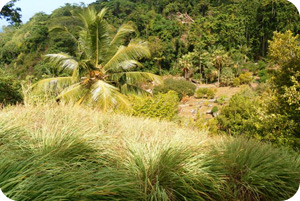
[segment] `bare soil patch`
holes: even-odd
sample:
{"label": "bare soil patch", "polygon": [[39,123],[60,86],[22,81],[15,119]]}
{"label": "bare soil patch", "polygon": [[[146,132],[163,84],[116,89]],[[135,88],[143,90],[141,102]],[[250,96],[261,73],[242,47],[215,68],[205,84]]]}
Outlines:
{"label": "bare soil patch", "polygon": [[217,90],[215,94],[216,94],[214,99],[197,99],[194,97],[184,97],[179,106],[179,115],[185,117],[195,117],[198,111],[205,116],[206,119],[212,118],[212,115],[206,113],[212,110],[213,107],[216,106],[220,109],[220,105],[214,101],[225,94],[229,99],[235,94],[241,91],[241,87],[217,87],[216,85],[212,84],[200,84],[202,85],[197,85],[197,88],[214,88]]}

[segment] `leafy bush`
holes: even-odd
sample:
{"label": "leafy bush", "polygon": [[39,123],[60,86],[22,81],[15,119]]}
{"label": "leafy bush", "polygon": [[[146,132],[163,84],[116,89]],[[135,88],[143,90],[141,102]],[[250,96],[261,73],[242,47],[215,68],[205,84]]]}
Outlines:
{"label": "leafy bush", "polygon": [[221,73],[220,80],[220,84],[223,86],[228,86],[232,84],[234,79],[234,75],[232,69],[227,67],[223,69]]}
{"label": "leafy bush", "polygon": [[242,84],[249,84],[252,80],[253,79],[252,74],[251,72],[246,72],[244,73],[239,76],[240,82]]}
{"label": "leafy bush", "polygon": [[174,91],[169,91],[168,93],[164,94],[159,93],[152,98],[153,97],[141,97],[133,96],[130,98],[134,110],[133,115],[137,116],[141,116],[155,118],[171,120],[172,119],[178,114],[178,105],[179,101],[177,93]]}
{"label": "leafy bush", "polygon": [[232,135],[247,135],[252,136],[255,132],[255,123],[257,119],[259,113],[258,109],[260,105],[259,101],[255,98],[253,93],[248,91],[244,91],[240,93],[233,96],[230,100],[228,105],[222,108],[222,112],[217,118],[219,122],[220,130]]}
{"label": "leafy bush", "polygon": [[264,94],[267,93],[265,94],[270,94],[271,90],[271,88],[270,84],[266,83],[259,83],[255,89],[255,92],[260,95]]}
{"label": "leafy bush", "polygon": [[0,104],[5,104],[3,105],[12,104],[16,104],[17,102],[21,103],[23,99],[21,93],[21,84],[16,80],[11,77],[0,77]]}
{"label": "leafy bush", "polygon": [[269,144],[265,144],[244,138],[232,138],[224,140],[221,144],[218,142],[211,154],[214,159],[214,164],[218,164],[218,168],[226,178],[225,187],[227,190],[224,200],[241,200],[245,201],[262,200],[269,200],[280,201],[285,200],[293,196],[296,192],[299,186],[300,180],[300,162],[296,153],[286,151],[286,150],[275,148]]}
{"label": "leafy bush", "polygon": [[196,90],[195,95],[196,98],[204,98],[211,99],[215,97],[215,95],[216,89],[206,88],[200,88]]}
{"label": "leafy bush", "polygon": [[154,87],[153,92],[154,96],[155,95],[159,93],[166,93],[171,90],[172,90],[178,93],[178,96],[180,100],[185,95],[191,96],[194,95],[196,87],[194,84],[185,80],[178,80],[167,78],[169,79],[164,80],[164,85],[162,85]]}
{"label": "leafy bush", "polygon": [[266,97],[273,96],[262,94],[261,96],[257,96],[255,92],[248,89],[246,89],[240,93],[235,95],[230,99],[229,104],[223,107],[221,113],[217,118],[220,131],[234,136],[238,136],[240,135],[274,143],[280,145],[288,146],[297,149],[300,143],[299,137],[292,135],[292,132],[295,127],[296,122],[292,121],[288,121],[288,115],[281,115],[271,112],[268,107],[277,107]]}
{"label": "leafy bush", "polygon": [[225,95],[221,95],[216,101],[218,104],[223,105],[225,104],[227,99],[228,99],[228,96]]}
{"label": "leafy bush", "polygon": [[216,106],[214,106],[211,111],[211,113],[215,113],[218,112],[218,107]]}
{"label": "leafy bush", "polygon": [[249,63],[245,65],[245,68],[250,70],[249,71],[256,75],[257,75],[259,71],[266,69],[267,65],[264,61],[260,60],[256,63]]}
{"label": "leafy bush", "polygon": [[259,81],[260,83],[265,82],[270,79],[270,76],[268,74],[266,69],[264,69],[258,72],[259,79],[260,77]]}
{"label": "leafy bush", "polygon": [[241,82],[239,78],[234,78],[233,82],[233,86],[236,87],[240,86]]}

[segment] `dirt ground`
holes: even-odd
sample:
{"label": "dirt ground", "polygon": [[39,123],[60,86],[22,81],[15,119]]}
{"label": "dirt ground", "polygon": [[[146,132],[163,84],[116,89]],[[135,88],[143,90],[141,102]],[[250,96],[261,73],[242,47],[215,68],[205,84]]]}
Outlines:
{"label": "dirt ground", "polygon": [[203,84],[201,85],[197,85],[197,89],[200,88],[213,88],[217,90],[215,94],[215,98],[213,99],[197,99],[194,97],[187,97],[183,98],[183,99],[179,105],[179,114],[180,116],[189,117],[195,117],[197,113],[197,110],[207,118],[212,118],[212,114],[207,114],[205,113],[210,112],[213,107],[217,105],[220,110],[220,107],[218,103],[215,103],[215,100],[224,95],[228,97],[228,100],[235,94],[239,92],[241,89],[241,87],[216,87],[216,85],[212,84]]}

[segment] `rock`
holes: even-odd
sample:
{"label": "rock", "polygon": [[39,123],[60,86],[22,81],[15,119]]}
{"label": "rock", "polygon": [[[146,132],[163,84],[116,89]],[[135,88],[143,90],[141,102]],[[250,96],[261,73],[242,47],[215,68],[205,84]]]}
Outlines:
{"label": "rock", "polygon": [[145,91],[149,93],[152,94],[152,90],[151,89],[148,89]]}
{"label": "rock", "polygon": [[196,109],[192,109],[190,112],[193,114],[196,114],[197,112],[197,110]]}
{"label": "rock", "polygon": [[217,112],[216,112],[212,113],[213,118],[214,117],[216,117],[220,114]]}

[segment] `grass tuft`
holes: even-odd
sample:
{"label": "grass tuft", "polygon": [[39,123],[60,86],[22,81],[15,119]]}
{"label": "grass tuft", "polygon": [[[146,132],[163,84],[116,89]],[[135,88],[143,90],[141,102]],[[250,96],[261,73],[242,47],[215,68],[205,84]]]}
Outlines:
{"label": "grass tuft", "polygon": [[294,152],[273,147],[268,144],[242,138],[209,138],[205,132],[198,132],[181,128],[173,123],[98,112],[99,111],[73,106],[48,106],[11,107],[0,111],[0,186],[3,192],[10,198],[17,201],[62,200],[135,200],[148,201],[213,200],[243,200],[247,201],[260,200],[284,200],[290,198],[297,191],[300,180],[300,157]]}

